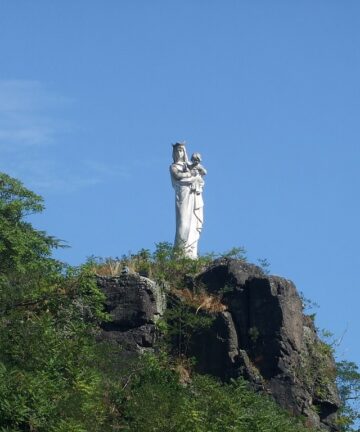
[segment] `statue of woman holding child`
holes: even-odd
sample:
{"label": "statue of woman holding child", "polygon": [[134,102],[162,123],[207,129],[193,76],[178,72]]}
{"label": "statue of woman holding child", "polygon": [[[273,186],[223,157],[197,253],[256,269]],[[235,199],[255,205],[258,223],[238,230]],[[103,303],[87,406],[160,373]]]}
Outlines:
{"label": "statue of woman holding child", "polygon": [[172,183],[175,190],[176,222],[175,248],[181,248],[187,257],[197,259],[198,242],[202,228],[203,222],[203,202],[202,193],[204,185],[203,177],[206,175],[206,169],[200,164],[201,158],[199,153],[192,154],[191,163],[188,159],[186,152],[185,143],[179,143],[173,144],[173,162],[170,167]]}

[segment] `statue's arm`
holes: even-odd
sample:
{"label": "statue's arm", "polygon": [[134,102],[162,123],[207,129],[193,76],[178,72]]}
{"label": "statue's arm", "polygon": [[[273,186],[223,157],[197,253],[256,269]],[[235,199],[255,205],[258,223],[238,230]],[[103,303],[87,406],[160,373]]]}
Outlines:
{"label": "statue's arm", "polygon": [[201,175],[204,176],[207,174],[207,171],[201,164],[198,169],[199,169]]}
{"label": "statue's arm", "polygon": [[171,172],[173,176],[176,180],[180,180],[180,181],[184,179],[188,179],[192,177],[190,171],[187,171],[183,172],[178,169],[179,168],[174,165],[172,165],[171,168]]}

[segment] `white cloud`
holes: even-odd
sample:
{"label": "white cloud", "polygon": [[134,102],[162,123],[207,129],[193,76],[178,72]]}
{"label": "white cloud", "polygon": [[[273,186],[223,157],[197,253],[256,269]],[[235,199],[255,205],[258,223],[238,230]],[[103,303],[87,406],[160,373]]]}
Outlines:
{"label": "white cloud", "polygon": [[40,178],[32,182],[31,186],[38,191],[50,191],[54,193],[72,193],[82,189],[97,185],[102,183],[102,180],[98,178],[83,178],[74,176],[62,178],[53,178],[44,176],[44,178]]}
{"label": "white cloud", "polygon": [[54,92],[50,91],[38,81],[22,80],[0,80],[0,149],[3,151],[13,151],[19,148],[33,146],[52,144],[61,126],[49,114],[58,107],[63,106],[72,100],[59,96]]}
{"label": "white cloud", "polygon": [[63,104],[71,102],[72,99],[58,95],[50,90],[39,81],[25,80],[0,80],[0,112],[4,113],[17,112],[29,112],[33,113],[37,111],[41,111],[47,108],[52,107],[58,104]]}
{"label": "white cloud", "polygon": [[37,126],[36,125],[32,127],[20,127],[19,129],[5,128],[0,129],[0,145],[2,149],[10,151],[17,149],[13,146],[29,146],[45,144],[50,144],[53,140],[53,132],[52,128]]}
{"label": "white cloud", "polygon": [[59,114],[59,108],[67,107],[73,100],[56,94],[39,81],[19,80],[0,80],[0,169],[21,180],[29,187],[40,193],[71,193],[100,184],[112,183],[116,178],[128,176],[130,171],[127,167],[121,166],[115,163],[106,163],[100,160],[68,160],[59,149],[62,149],[64,132],[69,136],[72,143],[71,133],[73,129],[67,120],[63,118],[64,114]]}
{"label": "white cloud", "polygon": [[31,181],[31,186],[40,192],[65,193],[73,193],[83,189],[102,184],[112,183],[114,178],[127,177],[128,173],[123,167],[105,164],[99,161],[85,160],[87,161],[80,161],[75,172],[64,167],[59,170],[55,162],[45,161],[41,164],[28,164],[27,169],[33,173],[31,177],[35,180]]}

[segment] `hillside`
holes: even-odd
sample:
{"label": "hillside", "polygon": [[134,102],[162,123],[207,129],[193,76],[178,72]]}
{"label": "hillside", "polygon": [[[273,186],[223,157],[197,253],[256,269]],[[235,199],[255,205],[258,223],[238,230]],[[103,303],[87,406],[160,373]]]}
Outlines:
{"label": "hillside", "polygon": [[[118,342],[127,353],[143,352],[152,348],[156,350],[162,339],[167,338],[169,352],[178,359],[195,358],[195,363],[192,370],[218,378],[223,382],[228,382],[232,379],[243,378],[249,382],[251,388],[262,394],[271,394],[278,404],[293,415],[305,416],[305,425],[331,431],[337,431],[337,412],[340,406],[340,401],[335,384],[336,370],[330,348],[318,338],[312,319],[303,314],[302,303],[294,285],[289,281],[279,277],[268,276],[258,267],[237,259],[221,258],[208,264],[205,270],[187,280],[187,286],[180,289],[163,288],[154,282],[135,273],[125,273],[116,277],[98,277],[98,284],[106,296],[106,309],[112,317],[111,321],[103,326],[103,339]],[[167,326],[161,333],[159,323],[165,322]],[[187,375],[191,382],[191,371]]]}
{"label": "hillside", "polygon": [[[191,261],[166,243],[158,244],[154,253],[145,250],[118,260],[91,260],[76,269],[53,258],[52,249],[63,246],[60,241],[33,227],[26,219],[28,214],[43,211],[42,199],[11,177],[0,173],[0,432],[168,432],[172,431],[195,432],[302,432],[320,430],[350,432],[356,415],[345,403],[341,408],[335,384],[336,372],[331,349],[318,338],[312,319],[303,314],[301,301],[294,285],[288,280],[268,275],[259,267],[246,263],[238,249],[217,259],[207,255]],[[360,381],[356,365],[344,365],[340,390],[344,402]]]}

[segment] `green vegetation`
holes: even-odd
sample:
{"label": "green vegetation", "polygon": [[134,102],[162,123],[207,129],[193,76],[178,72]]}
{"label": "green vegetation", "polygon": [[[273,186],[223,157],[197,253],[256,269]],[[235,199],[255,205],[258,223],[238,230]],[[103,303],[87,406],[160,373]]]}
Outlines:
{"label": "green vegetation", "polygon": [[99,322],[107,318],[102,311],[103,296],[97,289],[95,281],[88,268],[75,269],[64,265],[51,258],[52,248],[61,246],[59,241],[34,228],[24,220],[25,215],[43,210],[42,199],[25,188],[19,182],[1,173],[0,178],[0,388],[0,428],[1,432],[30,431],[76,431],[101,430],[106,414],[106,406],[102,403],[103,393],[100,373],[96,366],[95,358],[97,354],[94,337]]}
{"label": "green vegetation", "polygon": [[97,275],[110,275],[115,276],[121,273],[124,268],[150,278],[161,284],[169,284],[173,288],[178,288],[182,289],[186,283],[186,278],[197,274],[203,270],[216,258],[234,258],[246,261],[246,254],[243,247],[239,247],[233,248],[222,254],[209,253],[201,256],[196,260],[186,257],[181,249],[175,249],[171,243],[165,242],[161,242],[156,244],[154,253],[147,249],[141,249],[138,253],[125,255],[120,258],[108,258],[104,259],[96,257],[92,257],[88,260],[88,264]]}
{"label": "green vegetation", "polygon": [[343,404],[340,412],[339,421],[341,432],[354,431],[352,427],[357,421],[358,425],[360,421],[360,372],[358,366],[353,362],[342,360],[337,363],[337,383],[341,400],[342,400]]}
{"label": "green vegetation", "polygon": [[190,345],[194,337],[210,327],[214,319],[214,315],[207,313],[201,313],[197,314],[195,309],[191,304],[187,303],[180,298],[172,296],[171,299],[171,307],[168,307],[165,313],[164,320],[166,323],[166,328],[164,332],[165,337],[165,341],[167,341],[167,350],[177,357],[181,358],[187,356],[189,351]]}
{"label": "green vegetation", "polygon": [[257,394],[247,388],[247,384],[241,380],[234,381],[226,385],[222,384],[210,377],[197,375],[192,378],[191,383],[184,386],[179,378],[179,373],[174,369],[166,356],[145,356],[142,360],[142,368],[127,387],[122,395],[122,401],[121,406],[125,416],[124,430],[128,432],[132,431],[143,432],[163,432],[167,431],[190,432],[310,432],[299,421],[291,417],[283,411],[269,398]]}
{"label": "green vegetation", "polygon": [[[42,198],[27,189],[18,181],[4,174],[0,176],[0,432],[179,432],[303,432],[307,431],[299,419],[292,418],[267,397],[253,393],[241,379],[224,385],[210,377],[196,375],[191,372],[191,361],[185,359],[188,343],[194,333],[211,324],[211,311],[222,310],[221,297],[210,296],[199,286],[192,292],[183,288],[187,278],[199,272],[215,258],[214,253],[196,260],[189,260],[166,243],[159,243],[154,253],[147,250],[116,260],[104,260],[92,259],[78,269],[59,262],[52,257],[53,248],[62,247],[61,242],[41,231],[36,230],[25,218],[29,215],[43,210]],[[160,349],[157,355],[146,355],[131,361],[122,357],[119,346],[96,343],[100,323],[109,319],[103,311],[103,295],[97,288],[95,274],[117,274],[125,268],[145,274],[181,293],[173,298],[174,303],[163,320],[158,321],[158,328],[165,333],[175,347],[170,354]],[[338,370],[340,387],[345,400],[359,393],[359,375],[355,365],[343,363]],[[349,431],[356,414],[343,408],[342,431]],[[243,248],[235,248],[222,256],[245,259]],[[251,337],[257,337],[255,328]]]}
{"label": "green vegetation", "polygon": [[298,376],[308,389],[311,394],[313,394],[320,399],[326,397],[329,388],[336,379],[336,369],[331,359],[332,359],[333,351],[330,345],[320,340],[309,338],[305,332],[306,349],[301,354],[301,364],[299,369],[297,372]]}
{"label": "green vegetation", "polygon": [[[342,404],[338,414],[337,424],[341,432],[359,432],[360,430],[358,426],[360,422],[360,372],[358,366],[353,362],[342,360],[336,362],[335,367],[329,359],[329,355],[336,357],[336,352],[335,348],[340,343],[334,340],[334,335],[326,329],[320,332],[322,340],[316,341],[310,339],[306,340],[307,350],[302,353],[302,364],[298,372],[300,377],[310,388],[314,387],[315,393],[321,397],[323,391],[329,383],[335,380]],[[318,304],[308,299],[301,293],[300,293],[304,311],[314,324],[316,313],[313,311],[319,308]]]}

